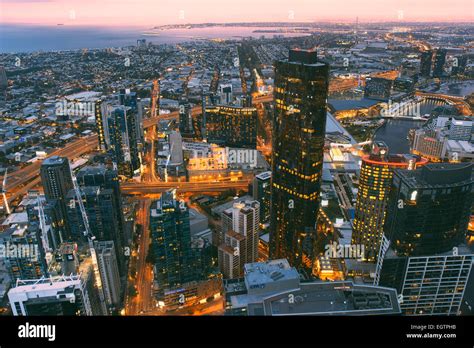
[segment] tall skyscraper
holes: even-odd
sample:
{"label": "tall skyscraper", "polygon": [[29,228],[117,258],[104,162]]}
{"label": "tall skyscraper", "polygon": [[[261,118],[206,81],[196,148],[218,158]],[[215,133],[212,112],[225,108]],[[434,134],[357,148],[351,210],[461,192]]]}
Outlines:
{"label": "tall skyscraper", "polygon": [[[116,216],[119,229],[119,234],[118,239],[113,241],[115,245],[120,251],[125,245],[125,224],[123,212],[121,190],[117,171],[103,166],[88,166],[79,170],[76,174],[77,182],[81,187],[90,186],[99,186],[102,190],[109,189],[113,191],[113,204],[116,210]],[[123,253],[117,254],[120,260]]]}
{"label": "tall skyscraper", "polygon": [[110,143],[110,138],[108,132],[109,131],[108,127],[107,116],[108,116],[107,109],[108,105],[101,100],[97,100],[94,107],[95,113],[95,119],[97,128],[97,132],[100,150],[104,152],[108,150]]}
{"label": "tall skyscraper", "polygon": [[234,203],[233,207],[223,212],[222,217],[222,235],[221,239],[223,243],[219,246],[218,255],[219,268],[225,278],[240,278],[243,274],[244,264],[257,261],[258,255],[259,229],[260,215],[260,205],[258,201],[247,201],[243,202]]}
{"label": "tall skyscraper", "polygon": [[186,136],[192,135],[193,131],[193,127],[191,111],[190,105],[187,99],[186,98],[182,98],[179,102],[179,130],[181,134],[181,135]]}
{"label": "tall skyscraper", "polygon": [[206,138],[208,142],[233,147],[256,148],[257,140],[257,109],[253,107],[218,106],[207,107],[205,111],[206,115]]}
{"label": "tall skyscraper", "polygon": [[150,253],[153,257],[155,283],[158,288],[158,293],[168,288],[172,288],[194,280],[198,280],[201,276],[201,270],[195,268],[196,258],[200,256],[196,252],[191,246],[189,211],[187,207],[176,199],[176,193],[174,189],[163,193],[160,199],[153,204],[150,209],[150,224],[151,236]]}
{"label": "tall skyscraper", "polygon": [[135,92],[126,89],[120,91],[119,98],[120,104],[128,108],[130,108],[127,117],[127,121],[128,131],[130,132],[129,136],[132,140],[131,141],[131,145],[133,148],[135,141],[140,152],[143,144],[144,139],[143,124],[140,100]]}
{"label": "tall skyscraper", "polygon": [[392,241],[395,249],[399,255],[430,255],[448,251],[463,242],[466,236],[471,211],[473,182],[472,175],[473,163],[447,164],[442,164],[429,164],[418,170],[395,170],[388,208],[385,226],[385,233],[388,239]]}
{"label": "tall skyscraper", "polygon": [[251,196],[260,203],[260,223],[264,224],[268,223],[270,219],[271,197],[271,172],[270,171],[257,174],[253,181],[252,188],[253,192]]}
{"label": "tall skyscraper", "polygon": [[49,202],[53,200],[57,201],[54,205],[56,206],[55,213],[58,219],[56,228],[59,234],[58,242],[67,241],[70,237],[70,225],[67,221],[67,211],[66,207],[67,201],[67,195],[70,190],[73,189],[73,185],[69,161],[66,157],[53,156],[46,159],[43,162],[40,169],[41,182],[43,187],[46,200]]}
{"label": "tall skyscraper", "polygon": [[446,62],[446,57],[447,53],[446,49],[440,48],[438,48],[435,52],[433,56],[432,76],[435,77],[440,77],[444,75],[444,66]]}
{"label": "tall skyscraper", "polygon": [[432,61],[433,52],[430,50],[426,51],[421,52],[420,63],[420,74],[425,77],[430,77],[431,75]]}
{"label": "tall skyscraper", "polygon": [[[98,241],[114,241],[115,253],[121,273],[123,274],[125,267],[123,257],[124,253],[123,246],[123,234],[121,230],[119,222],[122,218],[117,215],[118,208],[116,205],[112,189],[103,189],[98,186],[82,186],[81,189],[85,211],[88,217],[90,228],[92,233]],[[71,235],[73,240],[78,241],[82,238],[85,229],[79,205],[77,199],[75,191],[71,190],[68,195],[69,203],[67,209],[67,217],[71,227]]]}
{"label": "tall skyscraper", "polygon": [[108,306],[117,307],[121,304],[121,287],[119,269],[113,241],[99,241],[94,243],[97,259],[100,274],[106,302],[107,302]]}
{"label": "tall skyscraper", "polygon": [[311,270],[315,260],[316,224],[319,206],[320,184],[322,172],[326,119],[326,111],[329,77],[329,65],[318,60],[316,51],[298,50],[290,50],[288,60],[277,61],[275,65],[275,112],[273,132],[272,196],[270,246],[270,259],[287,258],[292,266]]}
{"label": "tall skyscraper", "polygon": [[42,186],[43,186],[46,199],[56,199],[64,201],[67,194],[73,187],[72,178],[68,159],[64,157],[53,156],[45,159],[42,164],[40,171]]}
{"label": "tall skyscraper", "polygon": [[464,245],[472,202],[472,189],[474,181],[472,175],[473,163],[442,164],[428,164],[422,168],[414,171],[399,169],[395,170],[391,189],[384,235],[382,240],[376,274],[375,284],[395,288],[401,296],[401,308],[403,313],[409,315],[455,315],[459,313],[460,308],[474,260],[474,254]]}
{"label": "tall skyscraper", "polygon": [[364,258],[368,261],[375,261],[379,251],[382,236],[386,213],[386,206],[391,186],[393,173],[393,168],[406,168],[415,169],[416,166],[426,164],[426,160],[416,156],[410,155],[390,155],[389,150],[386,144],[382,142],[375,142],[372,147],[371,154],[362,158],[362,162],[359,180],[359,186],[357,196],[353,225],[352,244],[364,245],[365,254]]}
{"label": "tall skyscraper", "polygon": [[130,107],[118,106],[109,110],[110,112],[108,119],[108,123],[110,140],[110,148],[115,160],[117,164],[119,174],[131,178],[140,168],[140,157],[138,147],[136,132],[136,117],[135,119],[136,112],[133,112]]}

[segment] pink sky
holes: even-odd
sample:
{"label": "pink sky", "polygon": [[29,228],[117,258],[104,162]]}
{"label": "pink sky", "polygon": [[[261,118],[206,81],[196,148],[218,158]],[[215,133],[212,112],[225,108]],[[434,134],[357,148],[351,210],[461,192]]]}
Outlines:
{"label": "pink sky", "polygon": [[0,0],[0,23],[11,23],[53,24],[62,23],[69,25],[130,26],[144,26],[183,23],[261,21],[312,21],[329,20],[354,21],[357,15],[360,21],[398,21],[400,16],[405,21],[474,21],[474,0]]}

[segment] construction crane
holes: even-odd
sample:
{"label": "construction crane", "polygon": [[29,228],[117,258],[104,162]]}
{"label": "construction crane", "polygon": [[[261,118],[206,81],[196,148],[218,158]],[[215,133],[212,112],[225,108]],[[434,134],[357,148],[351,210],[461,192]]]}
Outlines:
{"label": "construction crane", "polygon": [[88,240],[89,246],[92,262],[94,275],[99,294],[101,304],[103,307],[104,313],[107,313],[107,309],[105,303],[105,297],[98,263],[97,256],[94,245],[95,236],[92,233],[89,222],[88,218],[82,199],[82,195],[76,178],[71,167],[70,166],[70,171],[77,201],[80,209],[84,227],[84,234]]}
{"label": "construction crane", "polygon": [[168,182],[168,167],[170,162],[171,156],[173,149],[174,143],[171,143],[171,146],[169,154],[168,154],[165,166],[165,182]]}
{"label": "construction crane", "polygon": [[53,249],[50,247],[48,235],[48,229],[47,229],[43,206],[44,200],[41,196],[42,195],[38,194],[37,199],[37,203],[39,220],[40,224],[41,232],[41,238],[44,251],[46,256],[46,260],[48,265],[50,264],[53,256]]}
{"label": "construction crane", "polygon": [[7,193],[6,188],[6,184],[7,180],[8,170],[6,170],[4,176],[2,186],[2,193],[4,204],[5,209],[8,215],[11,213],[6,194]]}

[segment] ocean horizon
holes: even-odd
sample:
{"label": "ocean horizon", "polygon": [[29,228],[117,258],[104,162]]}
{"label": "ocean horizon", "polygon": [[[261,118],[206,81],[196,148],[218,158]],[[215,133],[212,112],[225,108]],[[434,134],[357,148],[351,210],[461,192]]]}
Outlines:
{"label": "ocean horizon", "polygon": [[[148,33],[153,29],[149,27],[118,28],[73,26],[64,25],[46,26],[10,24],[0,24],[0,53],[29,53],[39,51],[56,51],[88,49],[98,49],[112,47],[119,47],[135,45],[138,39],[143,39],[156,44],[174,44],[187,41],[218,38],[227,39],[239,39],[250,36],[255,37],[271,37],[276,33],[263,33],[254,31],[265,27],[214,27],[183,29],[170,29],[156,31],[156,36]],[[302,34],[293,34],[285,34],[285,36],[302,36]]]}

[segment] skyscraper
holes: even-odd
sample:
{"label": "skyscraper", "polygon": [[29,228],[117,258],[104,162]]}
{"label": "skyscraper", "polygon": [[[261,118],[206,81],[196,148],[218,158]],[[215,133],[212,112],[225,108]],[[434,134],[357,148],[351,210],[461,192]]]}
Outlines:
{"label": "skyscraper", "polygon": [[197,255],[195,250],[191,248],[191,244],[189,212],[187,207],[176,200],[176,193],[174,189],[163,193],[160,199],[153,204],[150,209],[150,224],[151,236],[150,253],[153,259],[155,283],[159,289],[158,292],[162,291],[167,288],[172,288],[180,285],[184,283],[199,279],[201,275],[201,270],[195,268]]}
{"label": "skyscraper", "polygon": [[271,196],[271,172],[270,171],[257,174],[253,181],[252,188],[253,190],[252,197],[260,203],[260,223],[264,224],[268,223],[270,218]]}
{"label": "skyscraper", "polygon": [[376,274],[375,284],[395,288],[401,297],[401,309],[405,315],[458,315],[474,260],[474,254],[464,245],[471,208],[473,180],[472,171],[473,163],[442,164],[429,164],[418,170],[395,169],[389,201],[384,235],[382,240]]}
{"label": "skyscraper", "polygon": [[432,61],[433,52],[430,50],[426,51],[421,52],[420,63],[420,74],[425,77],[430,77],[431,75]]}
{"label": "skyscraper", "polygon": [[394,168],[407,168],[414,169],[418,165],[426,164],[426,160],[416,156],[408,155],[390,155],[389,150],[386,144],[382,142],[375,142],[372,147],[371,154],[362,158],[362,162],[359,180],[359,185],[355,210],[355,216],[353,224],[352,244],[364,245],[365,255],[365,259],[369,261],[374,261],[378,254],[385,220],[387,200],[391,185]]}
{"label": "skyscraper", "polygon": [[385,232],[388,239],[392,241],[395,249],[399,255],[430,255],[451,250],[465,240],[471,210],[473,181],[472,176],[473,163],[444,164],[428,164],[422,168],[414,171],[398,169],[394,171],[393,182],[388,205]]}
{"label": "skyscraper", "polygon": [[113,241],[99,241],[94,243],[96,252],[98,265],[105,297],[108,305],[115,307],[119,306],[121,299],[120,295],[121,291],[120,277],[119,273],[118,264]]}
{"label": "skyscraper", "polygon": [[444,66],[446,62],[446,57],[447,53],[446,49],[440,48],[438,48],[435,52],[433,56],[432,76],[435,77],[440,77],[444,75]]}
{"label": "skyscraper", "polygon": [[260,213],[260,205],[258,201],[235,202],[233,207],[223,212],[222,217],[222,232],[223,234],[221,239],[223,243],[219,246],[218,255],[219,268],[225,278],[240,278],[243,274],[244,264],[257,261],[258,255],[259,229]]}
{"label": "skyscraper", "polygon": [[315,254],[316,230],[316,223],[319,206],[320,183],[322,171],[326,118],[326,110],[329,76],[329,65],[318,60],[316,51],[308,50],[290,50],[288,60],[277,61],[275,65],[275,111],[273,131],[272,196],[270,246],[270,257],[274,259],[279,258],[287,258],[293,267],[312,269]]}
{"label": "skyscraper", "polygon": [[77,182],[81,187],[90,186],[99,186],[102,190],[107,189],[112,190],[113,194],[114,205],[116,210],[116,216],[120,232],[119,240],[114,240],[116,246],[117,246],[121,249],[125,244],[125,225],[122,204],[122,199],[119,180],[117,171],[100,165],[98,166],[88,166],[81,169],[76,173]]}
{"label": "skyscraper", "polygon": [[55,213],[58,219],[56,228],[59,234],[59,242],[65,241],[70,238],[70,225],[67,221],[67,212],[66,208],[68,192],[73,189],[73,185],[69,161],[66,157],[53,156],[44,160],[41,166],[40,171],[41,181],[46,199],[48,202],[56,199],[57,203],[54,203],[56,209]]}
{"label": "skyscraper", "polygon": [[99,144],[100,151],[106,151],[109,147],[109,140],[107,116],[107,105],[101,100],[97,100],[94,105],[95,115],[95,119],[97,128],[97,132]]}
{"label": "skyscraper", "polygon": [[64,201],[67,194],[73,187],[73,183],[68,159],[64,157],[53,156],[44,160],[41,166],[40,172],[42,185],[43,186],[46,199],[56,199]]}
{"label": "skyscraper", "polygon": [[186,98],[182,98],[179,102],[179,131],[183,136],[192,135],[193,131],[192,117],[191,112],[190,104]]}
{"label": "skyscraper", "polygon": [[[121,273],[123,273],[125,267],[123,257],[124,253],[123,246],[123,235],[120,224],[121,217],[117,215],[118,208],[117,208],[112,189],[103,189],[98,186],[82,186],[81,191],[83,199],[84,208],[88,218],[90,227],[92,233],[98,241],[114,241],[115,253]],[[68,195],[69,203],[67,209],[67,217],[70,224],[71,234],[73,240],[78,241],[82,238],[83,233],[85,229],[79,205],[77,201],[75,190],[71,190]]]}
{"label": "skyscraper", "polygon": [[118,168],[118,174],[131,178],[140,167],[140,157],[138,148],[136,128],[136,112],[133,112],[131,107],[120,106],[109,109],[108,125],[110,140],[110,148]]}

